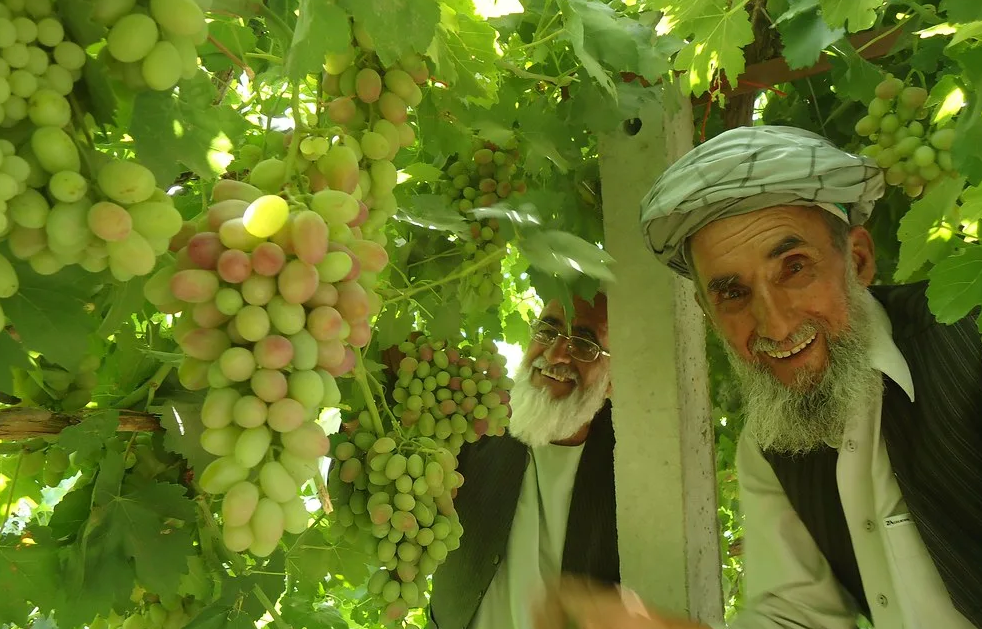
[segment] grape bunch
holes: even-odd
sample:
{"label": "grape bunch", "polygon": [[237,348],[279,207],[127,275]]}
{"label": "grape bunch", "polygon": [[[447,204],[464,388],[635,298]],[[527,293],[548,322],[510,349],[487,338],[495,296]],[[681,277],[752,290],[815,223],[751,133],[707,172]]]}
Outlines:
{"label": "grape bunch", "polygon": [[189,624],[206,605],[192,596],[181,596],[177,594],[159,595],[148,593],[137,586],[130,599],[138,605],[138,609],[124,617],[113,611],[105,618],[98,616],[88,625],[89,629],[180,629]]}
{"label": "grape bunch", "polygon": [[76,44],[66,39],[64,25],[54,13],[51,0],[8,0],[0,4],[0,107],[0,127],[9,128],[29,117],[32,110],[32,98],[40,90],[66,96],[71,93],[75,82],[79,77],[86,58],[84,50]]}
{"label": "grape bunch", "polygon": [[18,477],[25,478],[39,477],[45,486],[55,486],[60,483],[70,465],[70,459],[68,453],[57,445],[50,445],[45,448],[31,449],[25,449],[20,455],[19,466],[17,470]]}
{"label": "grape bunch", "polygon": [[[181,384],[191,390],[208,389],[200,417],[205,428],[200,440],[203,448],[218,458],[200,473],[200,487],[209,494],[225,494],[222,506],[224,542],[230,550],[267,557],[275,549],[284,531],[296,534],[306,529],[309,515],[297,489],[318,474],[319,459],[328,453],[329,441],[315,420],[321,408],[338,406],[341,397],[335,378],[349,372],[356,364],[355,348],[366,347],[371,337],[369,318],[380,311],[381,301],[371,288],[375,280],[366,276],[379,271],[387,264],[387,252],[377,243],[357,239],[359,229],[347,226],[358,216],[358,202],[347,192],[325,189],[310,196],[308,205],[269,194],[246,182],[223,180],[213,187],[213,204],[197,222],[197,232],[177,251],[175,264],[160,270],[146,283],[145,296],[163,312],[180,313],[172,333],[185,356],[177,371]],[[344,247],[334,240],[336,233],[352,237]]]}
{"label": "grape bunch", "polygon": [[[406,341],[398,347],[405,356],[398,365],[396,385],[391,393],[395,404],[393,411],[403,427],[414,428],[418,435],[430,438],[456,456],[464,442],[473,443],[486,434],[501,436],[510,418],[510,391],[514,382],[507,376],[505,356],[499,353],[491,338],[469,346],[459,342],[455,348],[446,342],[421,336],[414,341]],[[364,426],[366,418],[362,416],[359,423]]]}
{"label": "grape bunch", "polygon": [[134,91],[152,90],[169,92],[180,80],[192,78],[198,71],[197,46],[204,44],[208,37],[208,26],[203,12],[211,3],[192,0],[93,0],[92,21],[107,28],[106,45],[100,52],[100,57],[107,65],[111,75]]}
{"label": "grape bunch", "polygon": [[368,598],[381,616],[380,623],[390,626],[404,619],[411,608],[426,607],[427,579],[447,557],[448,553],[458,548],[463,529],[453,505],[452,494],[463,482],[455,456],[432,439],[421,437],[405,439],[395,432],[380,438],[369,430],[359,429],[348,438],[342,435],[334,450],[335,463],[329,473],[328,488],[335,506],[329,537],[344,540],[373,557],[376,568],[367,583]]}
{"label": "grape bunch", "polygon": [[[507,245],[500,232],[498,219],[493,218],[473,220],[470,211],[475,208],[488,207],[527,191],[527,187],[519,167],[520,152],[514,148],[507,150],[482,140],[475,140],[473,154],[459,156],[445,168],[449,179],[441,183],[440,191],[447,203],[469,218],[469,238],[463,239],[464,265],[479,262]],[[460,285],[459,298],[466,312],[482,311],[502,301],[503,297],[501,286],[504,279],[500,262],[495,262],[470,275]]]}
{"label": "grape bunch", "polygon": [[858,135],[869,138],[874,143],[863,148],[861,154],[874,158],[879,166],[885,170],[885,180],[889,185],[901,187],[908,196],[916,199],[945,175],[955,175],[950,150],[955,139],[955,131],[950,124],[939,128],[923,122],[930,112],[924,107],[929,93],[924,88],[907,86],[898,78],[889,75],[875,87],[876,98],[868,105],[868,113],[856,123],[855,130]]}
{"label": "grape bunch", "polygon": [[74,371],[70,371],[49,361],[42,356],[38,357],[38,368],[33,373],[18,367],[11,367],[14,381],[14,393],[25,403],[63,412],[73,412],[84,408],[92,399],[92,392],[98,383],[98,371],[101,361],[97,356],[89,355],[83,358],[78,368]]}

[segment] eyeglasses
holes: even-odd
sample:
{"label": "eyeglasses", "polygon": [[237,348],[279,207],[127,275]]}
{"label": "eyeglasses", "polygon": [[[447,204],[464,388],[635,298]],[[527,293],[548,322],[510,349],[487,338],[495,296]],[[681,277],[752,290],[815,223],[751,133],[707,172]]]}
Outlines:
{"label": "eyeglasses", "polygon": [[566,340],[566,351],[571,358],[583,362],[593,362],[600,356],[609,357],[609,353],[594,342],[585,338],[563,334],[551,324],[541,320],[533,320],[530,325],[532,340],[548,347],[552,346],[559,337]]}

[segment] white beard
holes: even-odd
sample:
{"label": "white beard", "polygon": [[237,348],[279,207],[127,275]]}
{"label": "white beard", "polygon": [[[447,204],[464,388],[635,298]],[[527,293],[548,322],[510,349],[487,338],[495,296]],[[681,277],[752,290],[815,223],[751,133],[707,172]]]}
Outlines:
{"label": "white beard", "polygon": [[530,382],[531,368],[544,369],[548,364],[543,356],[539,356],[530,367],[523,366],[519,369],[511,394],[512,415],[507,429],[510,434],[530,447],[538,447],[567,439],[577,434],[586,424],[590,422],[605,403],[610,380],[609,368],[605,369],[597,382],[587,389],[575,388],[569,395],[560,399],[554,399],[547,389],[536,387]]}

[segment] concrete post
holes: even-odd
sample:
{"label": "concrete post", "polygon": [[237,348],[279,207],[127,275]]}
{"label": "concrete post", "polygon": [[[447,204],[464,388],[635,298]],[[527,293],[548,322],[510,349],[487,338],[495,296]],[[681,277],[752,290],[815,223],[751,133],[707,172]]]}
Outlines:
{"label": "concrete post", "polygon": [[666,166],[692,148],[693,123],[690,103],[669,85],[664,90],[653,88],[654,99],[640,113],[640,130],[636,120],[599,139],[606,248],[616,261],[616,281],[608,289],[613,396],[613,417],[616,439],[615,459],[618,528],[622,581],[657,609],[706,622],[722,621],[721,565],[718,536],[714,442],[709,395],[703,316],[693,297],[693,285],[657,263],[642,241],[639,219],[640,201]]}

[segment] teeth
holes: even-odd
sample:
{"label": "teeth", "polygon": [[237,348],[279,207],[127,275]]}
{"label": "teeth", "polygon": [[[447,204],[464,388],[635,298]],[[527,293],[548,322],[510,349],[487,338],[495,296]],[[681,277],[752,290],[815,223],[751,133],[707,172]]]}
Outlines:
{"label": "teeth", "polygon": [[817,333],[816,333],[798,345],[786,351],[764,352],[769,356],[773,358],[786,358],[800,352],[813,342],[817,336]]}
{"label": "teeth", "polygon": [[556,373],[551,370],[545,369],[540,369],[540,373],[545,376],[560,382],[568,382],[574,378],[561,375]]}

